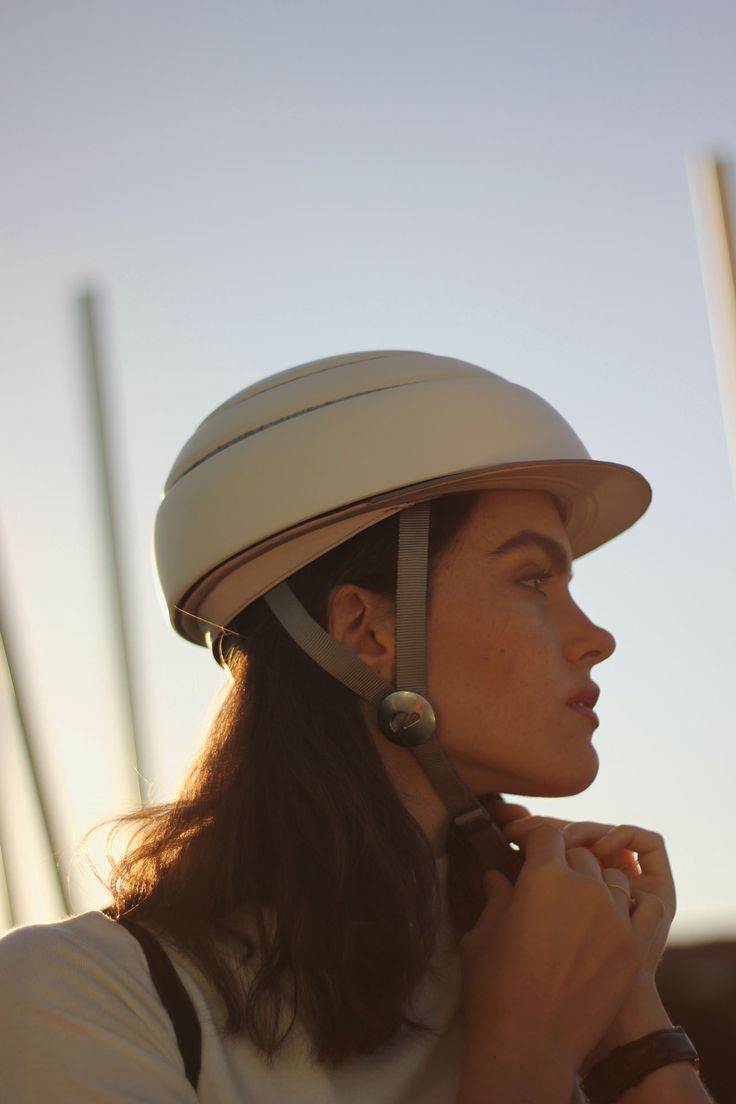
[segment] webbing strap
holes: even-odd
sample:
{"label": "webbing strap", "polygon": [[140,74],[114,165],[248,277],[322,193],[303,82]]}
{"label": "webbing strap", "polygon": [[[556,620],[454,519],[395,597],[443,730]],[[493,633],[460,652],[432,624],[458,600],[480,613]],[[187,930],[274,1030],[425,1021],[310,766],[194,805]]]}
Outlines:
{"label": "webbing strap", "polygon": [[396,606],[396,689],[411,689],[426,696],[426,610],[428,543],[430,503],[424,503],[404,511],[400,514]]}
{"label": "webbing strap", "polygon": [[262,596],[277,618],[295,642],[321,667],[361,697],[377,706],[384,697],[393,691],[394,687],[320,626],[311,616],[296,597],[285,581]]}
{"label": "webbing strap", "polygon": [[[426,695],[426,604],[428,541],[430,506],[424,503],[404,510],[400,516],[396,614],[397,689],[411,689]],[[312,618],[293,593],[287,583],[281,583],[263,596],[274,614],[295,642],[325,670],[376,708],[384,698],[396,689],[326,631]],[[474,811],[487,820],[487,814],[470,788],[461,780],[434,734],[427,742],[409,748],[453,818]]]}
{"label": "webbing strap", "polygon": [[451,815],[453,819],[481,805],[476,797],[458,775],[448,757],[441,747],[435,734],[426,743],[409,748]]}
{"label": "webbing strap", "polygon": [[[425,502],[403,511],[400,515],[396,605],[396,689],[412,689],[426,696],[426,620],[430,502]],[[410,746],[410,750],[442,800],[453,818],[480,806],[475,796],[460,778],[439,743],[435,732],[426,743]]]}
{"label": "webbing strap", "polygon": [[[324,669],[357,694],[377,707],[386,695],[390,694],[395,688],[321,627],[304,608],[285,582],[264,595],[265,600],[293,640]],[[453,817],[466,812],[479,804],[475,796],[461,780],[434,735],[426,743],[409,749],[415,757]],[[412,683],[411,688],[423,692],[423,677],[420,687]],[[424,649],[415,649],[413,653],[414,661]]]}
{"label": "webbing strap", "polygon": [[456,817],[454,823],[474,849],[483,870],[495,869],[501,871],[514,885],[521,870],[523,863],[523,852],[512,848],[499,826],[478,802],[478,808],[470,810],[466,813]]}

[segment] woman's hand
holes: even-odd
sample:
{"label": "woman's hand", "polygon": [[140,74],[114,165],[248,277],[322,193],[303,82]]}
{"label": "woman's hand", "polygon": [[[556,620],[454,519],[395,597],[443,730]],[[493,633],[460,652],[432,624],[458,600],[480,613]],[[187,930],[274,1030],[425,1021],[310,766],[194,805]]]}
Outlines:
{"label": "woman's hand", "polygon": [[[653,894],[642,893],[636,910],[630,915],[626,875],[620,870],[607,871],[606,879],[590,849],[569,846],[559,825],[535,823],[519,833],[525,861],[515,886],[496,870],[484,876],[489,901],[476,926],[460,942],[469,1048],[484,1046],[493,1054],[532,1055],[541,1063],[561,1062],[573,1075],[580,1070],[614,1021],[650,951],[653,935],[661,919],[662,905]],[[497,816],[498,822],[519,812],[508,808]]]}
{"label": "woman's hand", "polygon": [[[628,825],[614,826],[592,822],[567,822],[550,817],[532,816],[524,806],[499,802],[493,803],[492,812],[508,839],[519,844],[530,831],[542,824],[554,825],[562,830],[568,848],[587,848],[597,860],[604,880],[627,889],[634,901],[633,910],[642,899],[653,897],[659,902],[661,915],[653,934],[650,946],[632,983],[627,997],[594,1050],[588,1056],[581,1069],[583,1073],[614,1047],[671,1023],[656,988],[655,972],[664,950],[676,908],[675,887],[664,841],[658,833]],[[612,890],[619,901],[624,897],[618,890]]]}
{"label": "woman's hand", "polygon": [[658,833],[630,825],[615,826],[591,822],[569,822],[551,817],[531,815],[526,807],[498,801],[493,803],[492,814],[510,841],[520,844],[528,832],[544,823],[562,829],[568,849],[582,847],[589,849],[598,860],[602,872],[609,870],[621,871],[626,876],[626,884],[620,878],[614,879],[623,886],[628,885],[632,897],[637,901],[642,893],[652,894],[662,902],[662,918],[654,935],[649,952],[636,980],[636,984],[654,983],[654,975],[663,953],[676,910],[676,890],[664,840]]}

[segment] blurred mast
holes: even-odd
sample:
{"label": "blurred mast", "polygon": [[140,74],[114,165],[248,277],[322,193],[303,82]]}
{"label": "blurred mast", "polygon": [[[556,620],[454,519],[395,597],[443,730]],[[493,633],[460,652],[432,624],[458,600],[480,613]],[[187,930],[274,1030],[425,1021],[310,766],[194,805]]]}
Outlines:
{"label": "blurred mast", "polygon": [[[68,915],[73,912],[67,888],[56,860],[61,850],[60,842],[62,835],[53,821],[49,797],[45,790],[40,769],[41,749],[32,727],[27,706],[27,698],[11,644],[10,619],[2,591],[3,580],[0,573],[0,660],[6,666],[10,691],[19,731],[21,745],[27,764],[40,815],[41,827],[52,863],[54,879],[62,907]],[[11,891],[3,852],[3,872],[10,915],[13,916]]]}
{"label": "blurred mast", "polygon": [[736,242],[729,184],[730,165],[713,157],[703,157],[690,163],[690,182],[712,341],[718,376],[721,402],[733,481],[736,491]]}
{"label": "blurred mast", "polygon": [[4,859],[4,854],[1,841],[0,843],[0,873],[2,876],[0,883],[0,893],[2,896],[3,906],[8,922],[7,926],[11,928],[16,926],[19,922],[18,916],[13,904],[13,898],[7,872],[7,868]]}
{"label": "blurred mast", "polygon": [[131,632],[124,599],[121,557],[120,518],[112,469],[109,441],[108,394],[106,390],[106,364],[103,356],[97,297],[89,288],[79,299],[87,386],[98,481],[106,564],[115,626],[114,633],[125,714],[124,720],[138,799],[142,806],[140,764],[142,760],[141,749],[139,698],[134,688]]}

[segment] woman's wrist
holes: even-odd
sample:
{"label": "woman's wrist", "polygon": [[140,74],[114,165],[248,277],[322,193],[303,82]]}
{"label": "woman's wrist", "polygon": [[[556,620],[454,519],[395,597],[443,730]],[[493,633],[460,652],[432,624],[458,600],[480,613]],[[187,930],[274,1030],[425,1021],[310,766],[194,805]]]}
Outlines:
{"label": "woman's wrist", "polygon": [[604,1040],[612,1048],[630,1042],[643,1035],[659,1029],[670,1028],[674,1026],[657,990],[655,982],[652,978],[648,983],[634,985],[630,991],[625,1002],[604,1036]]}
{"label": "woman's wrist", "polygon": [[674,1026],[661,1000],[653,978],[646,981],[635,982],[623,1005],[594,1050],[588,1057],[580,1072],[584,1077],[588,1074],[593,1065],[607,1057],[615,1048],[632,1042],[652,1032]]}

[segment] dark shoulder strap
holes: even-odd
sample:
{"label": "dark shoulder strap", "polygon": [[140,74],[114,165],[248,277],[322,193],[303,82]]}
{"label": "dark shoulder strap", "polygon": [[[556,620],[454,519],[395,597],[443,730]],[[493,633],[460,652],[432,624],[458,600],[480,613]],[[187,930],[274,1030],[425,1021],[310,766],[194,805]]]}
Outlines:
{"label": "dark shoulder strap", "polygon": [[[201,1027],[193,1004],[169,957],[155,936],[140,924],[126,917],[112,918],[123,926],[140,944],[144,953],[154,985],[165,1008],[170,1016],[188,1080],[196,1091],[201,1065]],[[112,911],[105,908],[104,913],[110,917]]]}

